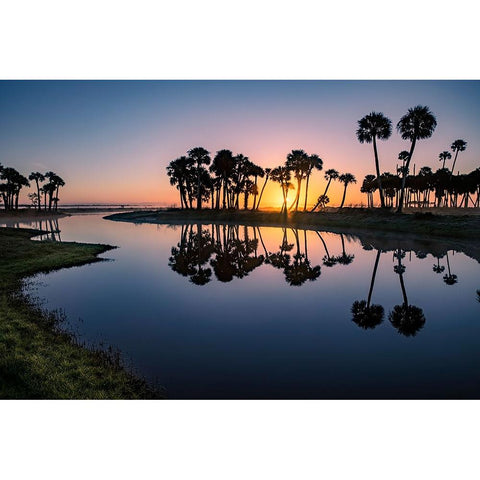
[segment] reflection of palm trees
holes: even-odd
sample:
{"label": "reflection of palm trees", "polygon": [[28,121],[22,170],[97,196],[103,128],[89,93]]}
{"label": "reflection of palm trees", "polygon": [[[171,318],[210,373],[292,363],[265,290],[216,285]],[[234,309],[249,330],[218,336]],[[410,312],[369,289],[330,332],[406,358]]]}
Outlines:
{"label": "reflection of palm trees", "polygon": [[175,271],[183,276],[189,277],[190,281],[197,285],[204,285],[210,281],[212,272],[210,268],[204,266],[208,261],[212,252],[213,245],[210,233],[206,230],[202,230],[200,225],[197,225],[197,233],[193,233],[193,225],[182,226],[181,240],[179,244],[171,249],[171,256],[169,259],[169,266]]}
{"label": "reflection of palm trees", "polygon": [[346,254],[345,249],[344,237],[343,234],[340,234],[341,238],[342,248],[342,254],[336,257],[337,262],[340,264],[344,265],[348,265],[353,262],[354,256],[355,255]]}
{"label": "reflection of palm trees", "polygon": [[437,265],[434,264],[433,267],[433,271],[438,274],[444,273],[445,267],[440,265],[439,260],[440,262],[440,257],[437,256]]}
{"label": "reflection of palm trees", "polygon": [[452,285],[458,282],[458,280],[457,275],[451,273],[449,259],[448,252],[447,250],[446,256],[448,272],[448,274],[444,275],[443,280],[447,285]]}
{"label": "reflection of palm trees", "polygon": [[306,231],[304,231],[304,254],[301,251],[298,229],[292,229],[295,237],[296,252],[292,257],[289,253],[294,247],[294,243],[288,243],[288,232],[284,227],[282,243],[279,247],[279,251],[268,255],[266,263],[270,263],[275,268],[283,270],[286,282],[293,286],[299,286],[304,284],[307,280],[314,281],[321,275],[321,267],[318,265],[312,267],[311,263],[308,257],[308,251]]}
{"label": "reflection of palm trees", "polygon": [[326,254],[322,259],[323,265],[327,267],[332,267],[337,264],[337,257],[333,256],[335,257],[330,256],[326,243],[321,235],[317,230],[316,232],[315,232],[320,239],[322,243],[325,250]]}
{"label": "reflection of palm trees", "polygon": [[477,297],[477,301],[480,302],[480,289],[476,290]]}
{"label": "reflection of palm trees", "polygon": [[244,240],[240,239],[239,226],[223,225],[217,225],[217,238],[214,245],[214,251],[215,257],[209,262],[213,268],[218,281],[229,282],[235,277],[242,278],[246,276],[265,261],[265,256],[257,254],[258,242],[256,238],[250,239],[248,235],[248,227],[244,227]]}
{"label": "reflection of palm trees", "polygon": [[290,256],[287,252],[293,250],[294,244],[288,244],[288,238],[287,229],[283,227],[283,236],[282,243],[279,247],[279,251],[269,254],[268,263],[270,263],[274,268],[283,269],[290,263]]}
{"label": "reflection of palm trees", "polygon": [[367,300],[355,301],[352,306],[351,311],[353,316],[352,320],[360,327],[364,329],[372,329],[382,323],[384,315],[384,308],[380,305],[371,304],[371,299],[381,252],[377,249],[377,253],[373,271]]}
{"label": "reflection of palm trees", "polygon": [[405,271],[405,267],[401,262],[405,255],[405,251],[398,249],[394,255],[394,257],[398,259],[398,264],[394,266],[394,270],[399,276],[403,299],[403,305],[395,305],[393,309],[389,314],[389,319],[392,325],[396,328],[398,332],[406,336],[415,336],[418,331],[424,326],[426,320],[422,309],[413,305],[409,305],[403,278],[403,274]]}
{"label": "reflection of palm trees", "polygon": [[320,266],[312,267],[308,258],[306,237],[306,233],[304,230],[304,236],[305,252],[303,255],[300,250],[300,246],[298,234],[298,229],[293,230],[295,237],[297,249],[296,248],[296,253],[293,257],[293,262],[285,266],[284,271],[286,281],[291,285],[298,286],[304,284],[307,280],[314,281],[320,276],[321,272]]}

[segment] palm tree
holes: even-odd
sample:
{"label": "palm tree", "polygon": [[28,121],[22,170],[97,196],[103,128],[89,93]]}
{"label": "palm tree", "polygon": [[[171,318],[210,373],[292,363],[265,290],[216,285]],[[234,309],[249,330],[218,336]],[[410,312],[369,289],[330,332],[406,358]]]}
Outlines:
{"label": "palm tree", "polygon": [[175,160],[171,161],[167,167],[167,175],[169,176],[171,185],[176,187],[179,191],[181,208],[188,208],[187,191],[188,190],[186,185],[188,176],[189,164],[190,160],[183,156]]}
{"label": "palm tree", "polygon": [[200,210],[202,205],[201,184],[201,173],[202,165],[210,165],[211,159],[209,153],[205,148],[201,147],[195,147],[187,152],[189,157],[192,161],[192,163],[195,163],[197,168],[197,209]]}
{"label": "palm tree", "polygon": [[402,160],[402,169],[405,165],[405,163],[409,156],[409,152],[405,150],[403,150],[398,154],[398,158],[401,162]]}
{"label": "palm tree", "polygon": [[48,184],[44,186],[44,192],[48,193],[49,197],[49,210],[52,210],[52,203],[55,203],[55,210],[57,209],[58,201],[58,193],[60,186],[64,186],[65,184],[64,180],[55,173],[50,171],[45,174],[45,178],[49,180]]}
{"label": "palm tree", "polygon": [[288,197],[288,193],[290,189],[294,188],[291,182],[291,172],[289,168],[285,166],[279,166],[272,170],[270,174],[272,181],[280,183],[282,189],[283,199],[283,205],[281,211],[286,214],[288,209],[287,205]]}
{"label": "palm tree", "polygon": [[354,175],[349,173],[346,173],[339,176],[339,181],[344,184],[344,190],[341,204],[339,208],[343,208],[343,207],[345,200],[347,188],[350,183],[356,183],[356,179]]}
{"label": "palm tree", "polygon": [[41,202],[40,189],[39,182],[43,182],[45,180],[45,176],[42,173],[38,172],[33,172],[28,176],[29,180],[34,181],[35,181],[37,189],[38,201],[37,206],[39,211],[41,208]]}
{"label": "palm tree", "polygon": [[397,129],[403,140],[410,140],[411,145],[408,157],[406,161],[405,169],[403,169],[401,190],[397,213],[401,213],[403,208],[406,178],[417,140],[425,139],[431,137],[436,127],[437,122],[435,117],[427,106],[422,106],[418,105],[409,109],[406,115],[401,118],[397,125]]}
{"label": "palm tree", "polygon": [[451,159],[452,156],[450,152],[448,151],[444,151],[439,154],[439,161],[443,161],[442,168],[443,170],[445,167],[445,161]]}
{"label": "palm tree", "polygon": [[384,308],[380,305],[371,304],[371,299],[381,252],[377,249],[377,253],[371,280],[367,301],[363,300],[354,302],[351,309],[353,320],[359,327],[366,329],[372,329],[382,323],[384,315]]}
{"label": "palm tree", "polygon": [[56,186],[56,191],[54,199],[55,207],[55,211],[58,211],[59,192],[59,188],[65,186],[65,182],[60,176],[56,175],[55,175],[53,179],[53,181]]}
{"label": "palm tree", "polygon": [[229,180],[235,166],[235,161],[232,152],[229,150],[225,149],[218,151],[214,159],[210,168],[210,171],[222,179],[223,193],[222,208],[225,209],[227,208],[227,193]]}
{"label": "palm tree", "polygon": [[265,176],[266,172],[263,168],[257,165],[253,164],[252,169],[251,167],[251,172],[254,178],[254,184],[255,188],[252,190],[255,192],[254,195],[253,203],[252,207],[252,211],[256,209],[257,198],[258,194],[258,177],[262,178]]}
{"label": "palm tree", "polygon": [[323,167],[323,161],[317,154],[313,154],[308,157],[308,168],[306,174],[306,186],[304,206],[304,211],[306,211],[307,207],[308,190],[310,177],[314,169],[321,171]]}
{"label": "palm tree", "polygon": [[451,171],[451,177],[453,174],[458,154],[461,151],[465,151],[467,144],[467,142],[461,139],[457,139],[452,143],[451,148],[454,153],[455,151],[455,156]]}
{"label": "palm tree", "polygon": [[320,199],[328,198],[327,195],[328,190],[332,180],[335,180],[339,178],[339,172],[334,169],[330,169],[326,171],[324,177],[326,181],[327,179],[327,184],[324,193],[319,197],[319,201],[317,201],[317,203],[310,212],[314,212],[316,208],[320,205]]}
{"label": "palm tree", "polygon": [[272,170],[271,168],[265,168],[265,179],[259,196],[258,201],[255,206],[255,210],[258,210],[259,208],[263,193],[267,183],[270,177]]}
{"label": "palm tree", "polygon": [[295,211],[299,210],[298,209],[298,205],[300,197],[300,193],[302,180],[306,178],[307,172],[309,168],[309,156],[302,150],[292,150],[292,152],[287,155],[287,159],[285,165],[290,171],[292,171],[297,181],[297,189],[296,196],[290,208],[291,210],[295,205]]}
{"label": "palm tree", "polygon": [[384,197],[380,175],[379,161],[376,142],[377,138],[381,140],[386,140],[391,136],[392,130],[392,121],[382,113],[372,112],[358,121],[358,127],[356,134],[360,143],[373,143],[375,162],[376,171],[380,196],[381,206],[383,209],[385,206]]}

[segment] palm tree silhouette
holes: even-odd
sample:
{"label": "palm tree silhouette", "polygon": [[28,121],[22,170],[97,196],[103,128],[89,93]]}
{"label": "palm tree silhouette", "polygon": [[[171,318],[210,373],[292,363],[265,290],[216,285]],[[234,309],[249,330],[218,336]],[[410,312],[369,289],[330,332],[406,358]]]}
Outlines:
{"label": "palm tree silhouette", "polygon": [[282,189],[283,199],[283,205],[281,211],[286,214],[287,212],[288,193],[290,189],[294,188],[290,181],[291,179],[291,173],[290,169],[285,166],[280,166],[273,169],[270,174],[272,181],[280,183]]}
{"label": "palm tree silhouette", "polygon": [[264,183],[261,190],[258,200],[257,204],[255,206],[255,210],[258,210],[260,205],[261,200],[267,183],[270,177],[270,176],[272,169],[270,168],[265,168],[265,178]]}
{"label": "palm tree silhouette", "polygon": [[28,176],[29,180],[34,181],[35,181],[37,189],[38,201],[38,205],[37,203],[38,210],[41,210],[41,199],[39,182],[43,182],[45,180],[45,176],[42,173],[38,172],[33,172]]}
{"label": "palm tree silhouette", "polygon": [[454,153],[455,151],[455,156],[451,171],[451,177],[453,174],[454,170],[459,151],[464,151],[466,150],[467,142],[461,139],[457,139],[452,143],[451,148]]}
{"label": "palm tree silhouette", "polygon": [[308,156],[308,168],[306,174],[306,188],[305,192],[304,211],[306,211],[307,207],[307,203],[309,183],[310,177],[314,169],[321,171],[323,167],[323,162],[321,158],[315,154],[311,154],[313,155]]}
{"label": "palm tree silhouette", "polygon": [[443,161],[442,168],[443,170],[445,167],[445,161],[451,159],[452,157],[451,153],[448,151],[444,151],[439,154],[439,161]]}
{"label": "palm tree silhouette", "polygon": [[353,316],[352,320],[360,327],[364,329],[372,329],[374,328],[383,322],[384,313],[384,309],[382,305],[371,304],[371,300],[378,266],[381,253],[378,249],[372,275],[367,301],[363,300],[355,301],[352,306],[351,311]]}
{"label": "palm tree silhouette", "polygon": [[326,181],[327,179],[327,184],[324,192],[319,198],[316,205],[312,208],[311,212],[314,212],[316,208],[320,205],[321,201],[321,199],[328,198],[327,195],[328,190],[332,180],[335,180],[339,178],[339,174],[337,170],[334,169],[330,169],[326,171],[324,177]]}
{"label": "palm tree silhouette", "polygon": [[297,181],[297,189],[295,198],[292,204],[288,209],[292,209],[295,205],[295,211],[298,211],[298,206],[300,195],[302,180],[306,178],[307,172],[310,167],[309,157],[304,150],[293,150],[287,155],[287,159],[285,165],[287,169],[293,172],[294,176]]}
{"label": "palm tree silhouette", "polygon": [[405,256],[405,251],[398,249],[393,256],[398,260],[398,264],[394,266],[394,270],[399,276],[403,299],[403,305],[395,305],[389,315],[389,319],[392,325],[396,328],[398,332],[405,336],[415,336],[424,325],[426,320],[422,309],[413,305],[409,305],[403,278],[403,274],[405,271],[405,266],[402,265],[402,260]]}
{"label": "palm tree silhouette", "polygon": [[339,176],[339,181],[344,184],[344,190],[341,204],[339,208],[343,208],[343,207],[345,200],[347,188],[350,183],[356,183],[356,179],[354,175],[349,173],[346,173]]}
{"label": "palm tree silhouette", "polygon": [[409,169],[410,164],[417,140],[424,139],[431,137],[436,127],[437,123],[435,117],[427,106],[422,106],[418,105],[409,109],[406,115],[401,118],[397,125],[397,129],[403,139],[411,142],[410,150],[402,176],[402,181],[400,197],[397,210],[397,214],[402,212],[405,195],[405,184]]}
{"label": "palm tree silhouette", "polygon": [[403,150],[398,154],[398,158],[401,162],[402,160],[402,170],[405,166],[405,163],[409,157],[409,152],[405,150]]}
{"label": "palm tree silhouette", "polygon": [[199,211],[202,207],[201,179],[201,173],[203,165],[210,165],[211,159],[209,153],[205,148],[201,147],[195,147],[188,151],[188,155],[192,162],[196,164],[197,172],[197,208]]}
{"label": "palm tree silhouette", "polygon": [[380,196],[381,206],[383,208],[385,207],[384,196],[381,180],[378,155],[376,142],[377,138],[382,140],[386,140],[391,136],[392,130],[392,121],[382,113],[372,112],[358,121],[358,128],[356,134],[360,143],[373,143],[375,163],[378,184]]}

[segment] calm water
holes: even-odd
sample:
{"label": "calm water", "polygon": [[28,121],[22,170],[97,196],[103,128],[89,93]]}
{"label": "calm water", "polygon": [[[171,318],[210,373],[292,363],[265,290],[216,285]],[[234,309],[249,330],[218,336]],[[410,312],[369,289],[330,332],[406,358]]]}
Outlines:
{"label": "calm water", "polygon": [[164,386],[169,398],[480,398],[480,305],[477,292],[480,286],[479,250],[462,252],[453,244],[408,242],[375,238],[290,229],[213,225],[170,226],[138,225],[103,220],[102,215],[81,215],[60,219],[50,239],[108,243],[121,247],[103,255],[108,261],[37,276],[31,291],[46,301],[46,307],[64,309],[74,328],[88,343],[104,342],[119,348],[139,373]]}

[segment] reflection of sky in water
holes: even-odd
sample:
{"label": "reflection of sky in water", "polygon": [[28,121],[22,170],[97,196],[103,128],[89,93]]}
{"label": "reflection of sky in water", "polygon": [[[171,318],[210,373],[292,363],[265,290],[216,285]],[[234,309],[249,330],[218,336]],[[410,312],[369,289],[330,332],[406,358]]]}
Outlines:
{"label": "reflection of sky in water", "polygon": [[[430,252],[422,259],[417,258],[418,250],[443,252],[441,244],[432,244],[431,249],[399,243],[395,248],[405,248],[403,279],[409,304],[420,307],[426,319],[424,327],[413,337],[401,336],[388,320],[388,313],[403,301],[399,275],[393,271],[397,262],[391,242],[379,248],[391,250],[381,252],[371,303],[383,305],[385,313],[383,323],[371,330],[360,329],[352,320],[351,308],[354,300],[367,300],[377,249],[365,250],[360,241],[349,235],[343,235],[345,254],[355,256],[349,266],[337,262],[331,267],[324,266],[325,245],[332,259],[343,254],[342,239],[337,233],[286,230],[291,264],[297,252],[297,233],[300,254],[305,255],[305,239],[311,267],[321,266],[318,278],[298,286],[288,285],[283,270],[264,263],[244,277],[225,283],[216,280],[212,264],[202,265],[213,270],[207,285],[198,286],[168,267],[169,259],[188,228],[180,226],[137,225],[103,220],[101,215],[80,215],[59,220],[62,241],[86,241],[112,244],[121,247],[102,256],[114,260],[38,276],[35,294],[46,299],[48,308],[64,308],[70,320],[83,319],[74,327],[89,341],[105,341],[121,349],[141,373],[165,386],[170,397],[291,398],[480,397],[480,338],[479,305],[475,292],[480,286],[478,261],[447,246],[439,261],[446,270],[438,275],[432,268],[438,261]],[[279,251],[285,235],[283,228],[247,228],[249,240],[262,238],[257,245],[257,257]],[[245,228],[215,227],[208,225],[202,229],[228,235],[229,228],[233,240],[245,240]],[[458,283],[448,286],[442,279],[447,272],[447,248],[451,273],[458,276]],[[371,234],[363,244],[383,245]],[[192,225],[192,234],[197,234],[197,225]]]}

